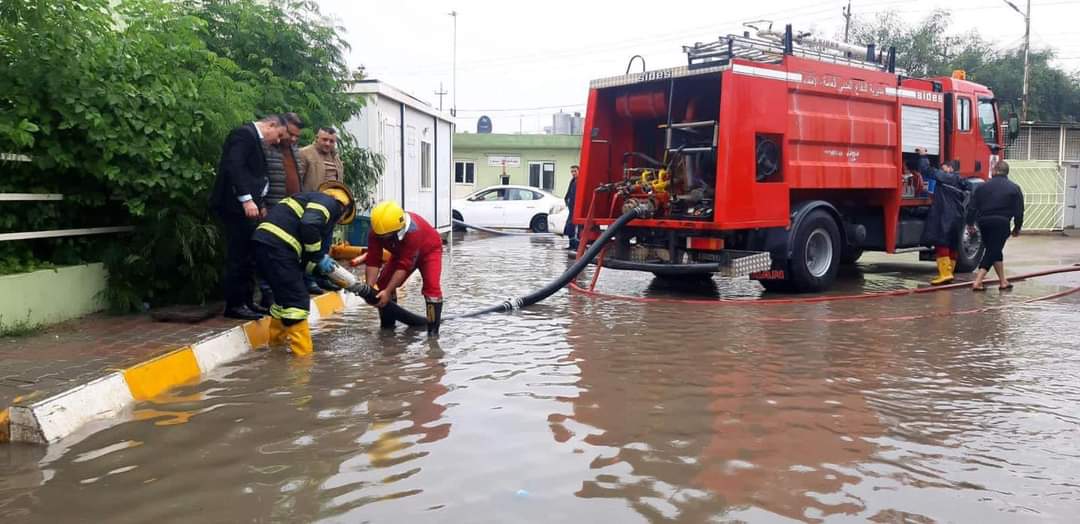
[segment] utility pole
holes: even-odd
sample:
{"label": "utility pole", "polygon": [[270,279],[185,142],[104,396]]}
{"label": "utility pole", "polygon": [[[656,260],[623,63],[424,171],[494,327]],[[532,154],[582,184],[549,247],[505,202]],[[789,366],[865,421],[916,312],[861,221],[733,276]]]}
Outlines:
{"label": "utility pole", "polygon": [[453,19],[453,49],[452,53],[453,58],[452,75],[451,106],[451,116],[456,118],[456,96],[457,92],[456,87],[456,57],[457,35],[457,17],[458,13],[456,10],[452,10],[449,14]]}
{"label": "utility pole", "polygon": [[443,96],[447,94],[447,93],[443,87],[442,82],[440,82],[439,90],[434,93],[439,97],[439,110],[443,112]]}
{"label": "utility pole", "polygon": [[849,0],[847,7],[843,10],[843,14],[845,19],[845,23],[844,42],[847,43],[849,42],[849,37],[850,23],[852,14],[851,7],[851,0]]}
{"label": "utility pole", "polygon": [[1014,3],[1009,0],[1004,0],[1011,8],[1023,16],[1025,20],[1024,53],[1024,65],[1022,95],[1022,102],[1021,121],[1028,121],[1029,91],[1030,64],[1029,60],[1030,42],[1030,23],[1031,1],[1027,0],[1026,7],[1027,11],[1021,11]]}

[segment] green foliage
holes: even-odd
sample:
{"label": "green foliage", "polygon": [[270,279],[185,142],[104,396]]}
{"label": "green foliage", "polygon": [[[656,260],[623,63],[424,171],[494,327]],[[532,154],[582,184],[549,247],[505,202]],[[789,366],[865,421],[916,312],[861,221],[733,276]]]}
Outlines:
{"label": "green foliage", "polygon": [[358,209],[368,209],[374,204],[374,195],[372,191],[385,169],[385,159],[379,154],[356,146],[353,138],[347,134],[341,134],[338,146],[344,169],[344,181],[353,191],[356,196]]}
{"label": "green foliage", "polygon": [[[1000,101],[1013,103],[1019,113],[1023,76],[1023,48],[999,49],[974,31],[963,34],[950,34],[951,16],[949,10],[937,10],[915,25],[908,25],[895,10],[882,13],[872,20],[855,19],[852,26],[852,41],[862,43],[874,42],[882,49],[895,45],[897,51],[897,65],[913,76],[949,76],[956,68],[966,71],[968,79],[989,86]],[[1080,119],[1080,76],[1054,67],[1050,62],[1054,57],[1054,51],[1046,49],[1032,49],[1029,54],[1029,120],[1056,121],[1075,121]]]}
{"label": "green foliage", "polygon": [[[139,309],[143,303],[203,302],[217,293],[221,254],[206,204],[223,140],[230,129],[262,113],[295,111],[314,124],[339,126],[358,111],[361,102],[344,91],[351,76],[343,60],[345,45],[335,27],[321,16],[314,1],[201,0],[84,0],[60,3],[51,0],[5,0],[0,6],[0,151],[27,154],[34,163],[9,171],[6,164],[0,190],[57,192],[66,195],[63,204],[24,203],[0,209],[0,231],[134,224],[136,232],[107,239],[64,239],[46,244],[10,242],[0,248],[0,264],[14,267],[44,258],[55,262],[59,252],[105,260],[110,273],[109,301],[115,310]],[[343,153],[361,162],[370,157],[347,146]]]}
{"label": "green foliage", "polygon": [[0,315],[0,337],[14,337],[14,338],[31,336],[38,333],[43,330],[44,326],[38,323],[33,323],[28,320],[23,320],[5,323],[3,317]]}

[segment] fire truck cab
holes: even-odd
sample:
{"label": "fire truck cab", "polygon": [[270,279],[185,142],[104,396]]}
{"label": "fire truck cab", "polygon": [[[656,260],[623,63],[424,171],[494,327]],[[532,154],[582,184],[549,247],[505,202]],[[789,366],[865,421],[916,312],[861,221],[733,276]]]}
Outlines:
{"label": "fire truck cab", "polygon": [[[987,87],[955,77],[911,79],[895,69],[895,54],[792,34],[790,26],[783,33],[766,30],[686,47],[687,65],[599,79],[590,84],[574,222],[586,226],[582,240],[589,242],[626,209],[644,205],[650,213],[619,231],[603,258],[604,267],[645,271],[667,278],[695,278],[719,273],[726,276],[750,276],[771,289],[808,292],[829,289],[841,263],[853,263],[865,251],[903,252],[926,249],[919,244],[932,196],[906,167],[916,159],[916,148],[923,148],[933,165],[956,160],[970,190],[989,175],[1005,146],[997,103]],[[957,271],[972,271],[983,253],[979,237],[963,234]]]}

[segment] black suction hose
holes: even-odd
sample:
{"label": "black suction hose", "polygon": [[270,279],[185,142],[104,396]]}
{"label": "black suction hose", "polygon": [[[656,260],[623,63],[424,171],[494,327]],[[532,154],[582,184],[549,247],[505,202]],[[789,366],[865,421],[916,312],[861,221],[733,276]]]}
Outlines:
{"label": "black suction hose", "polygon": [[597,256],[611,238],[628,222],[639,217],[642,208],[635,207],[618,218],[583,254],[579,259],[558,278],[540,289],[523,297],[511,298],[501,303],[474,311],[446,317],[446,320],[458,318],[468,318],[496,312],[508,312],[532,305],[545,299],[564,287],[572,280]]}
{"label": "black suction hose", "polygon": [[[407,310],[395,302],[389,302],[383,308],[385,313],[404,323],[409,326],[420,327],[428,325],[426,317],[415,314]],[[349,290],[366,301],[369,304],[375,304],[377,300],[377,291],[373,288],[365,284],[359,284],[349,289]]]}
{"label": "black suction hose", "polygon": [[[494,312],[508,312],[532,305],[545,299],[564,287],[579,274],[591,261],[597,257],[604,247],[619,230],[632,220],[639,217],[645,210],[639,206],[621,215],[560,277],[538,290],[522,297],[510,298],[498,304],[473,311],[444,317],[445,320],[474,317]],[[384,308],[385,312],[393,316],[398,320],[410,326],[425,326],[427,322],[426,317],[412,313],[396,303],[390,302]],[[375,301],[376,292],[367,285],[359,285],[352,291],[372,305]]]}

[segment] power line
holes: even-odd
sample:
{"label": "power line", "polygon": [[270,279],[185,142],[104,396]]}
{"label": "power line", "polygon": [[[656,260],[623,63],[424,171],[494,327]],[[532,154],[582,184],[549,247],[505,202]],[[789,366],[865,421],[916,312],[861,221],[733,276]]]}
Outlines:
{"label": "power line", "polygon": [[[711,24],[669,31],[669,35],[629,40],[622,40],[591,46],[585,49],[580,48],[566,49],[546,52],[541,55],[533,53],[490,58],[461,63],[458,67],[462,70],[473,70],[521,64],[533,64],[566,58],[597,55],[625,49],[647,49],[649,45],[673,42],[688,42],[694,38],[688,33],[721,32],[726,28],[731,31],[741,28],[741,24],[735,23]],[[777,11],[749,16],[748,19],[759,19],[779,15],[806,17],[834,11],[836,6],[822,8],[819,4],[806,7]],[[430,64],[411,71],[398,71],[397,74],[403,76],[413,76],[443,72],[446,66]],[[895,4],[894,0],[870,2],[862,7]]]}
{"label": "power line", "polygon": [[518,112],[549,110],[568,108],[586,107],[586,104],[582,103],[576,103],[572,104],[566,104],[545,106],[541,106],[525,108],[512,108],[490,109],[459,109],[459,112],[480,113]]}

